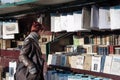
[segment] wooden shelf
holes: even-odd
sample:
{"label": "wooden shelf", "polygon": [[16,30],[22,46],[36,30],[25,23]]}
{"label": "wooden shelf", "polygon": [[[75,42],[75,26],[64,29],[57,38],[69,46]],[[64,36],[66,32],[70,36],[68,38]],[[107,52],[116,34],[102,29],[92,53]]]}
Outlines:
{"label": "wooden shelf", "polygon": [[48,70],[51,69],[61,69],[66,71],[70,71],[76,73],[87,74],[95,76],[103,77],[108,78],[115,80],[120,80],[120,76],[116,75],[103,73],[99,72],[95,72],[84,70],[72,68],[59,66],[55,65],[50,65],[48,66]]}

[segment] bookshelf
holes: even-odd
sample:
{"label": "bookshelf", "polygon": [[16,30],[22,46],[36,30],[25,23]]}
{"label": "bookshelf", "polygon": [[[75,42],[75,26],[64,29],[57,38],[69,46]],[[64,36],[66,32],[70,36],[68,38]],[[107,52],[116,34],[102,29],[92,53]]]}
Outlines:
{"label": "bookshelf", "polygon": [[[120,45],[120,44],[116,43],[117,42],[119,42],[119,38],[117,41],[115,40],[118,39],[113,36],[117,36],[116,35],[120,36],[120,29],[119,31],[120,28],[116,30],[108,30],[110,29],[104,30],[105,29],[97,30],[92,30],[89,32],[80,31],[80,33],[79,38],[81,36],[85,36],[83,37],[90,35],[92,35],[93,39],[92,37],[92,40],[96,40],[94,39],[99,36],[101,37],[101,35],[103,39],[106,35],[110,37],[110,34],[113,38],[112,39],[109,45],[111,45],[109,46],[119,47]],[[49,67],[48,65],[48,70],[51,69],[56,69],[60,70],[58,69],[62,70],[60,69],[65,70],[77,73],[88,74],[100,77],[103,77],[110,78],[114,80],[119,80],[120,78],[120,76],[112,74],[108,74],[100,72],[89,71],[81,69],[72,68],[68,67],[64,67],[55,65],[50,65]],[[113,6],[114,3],[114,5],[118,2],[116,1],[115,3],[115,0],[112,4],[112,2],[104,4],[95,3],[97,4],[95,5],[101,5],[104,6],[102,5],[106,6],[105,5],[109,6]],[[54,45],[54,41],[52,44],[50,43],[48,43],[47,47],[48,45],[47,51],[48,49],[47,54],[48,52],[47,56],[49,53],[53,53],[50,51],[51,47],[51,46],[49,45]],[[102,41],[98,44],[96,43],[92,43],[93,44],[102,45],[100,44],[104,45],[108,45],[108,44],[105,43],[107,42]],[[90,44],[91,44],[91,43],[87,42]],[[96,41],[91,41],[94,42]]]}

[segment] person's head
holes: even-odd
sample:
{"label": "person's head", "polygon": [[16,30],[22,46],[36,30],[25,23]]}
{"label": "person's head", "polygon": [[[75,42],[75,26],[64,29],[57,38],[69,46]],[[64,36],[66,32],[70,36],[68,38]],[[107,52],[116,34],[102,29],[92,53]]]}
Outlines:
{"label": "person's head", "polygon": [[31,32],[35,32],[39,34],[43,31],[44,31],[44,29],[43,25],[38,22],[33,22],[31,28]]}

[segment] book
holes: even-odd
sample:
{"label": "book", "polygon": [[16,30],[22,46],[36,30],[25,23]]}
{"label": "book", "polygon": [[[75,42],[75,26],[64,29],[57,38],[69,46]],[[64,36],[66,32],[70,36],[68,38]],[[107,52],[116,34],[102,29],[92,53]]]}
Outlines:
{"label": "book", "polygon": [[101,56],[99,56],[95,55],[97,56],[92,56],[92,62],[91,71],[100,72],[101,64]]}
{"label": "book", "polygon": [[110,73],[116,75],[120,75],[120,56],[118,55],[114,55],[112,60],[111,69]]}
{"label": "book", "polygon": [[101,57],[101,61],[100,72],[103,72],[104,70],[105,61],[106,55],[102,55]]}
{"label": "book", "polygon": [[111,20],[110,25],[112,30],[119,29],[120,29],[120,22],[118,22],[120,18],[120,14],[119,16],[120,12],[120,5],[116,5],[118,6],[114,6],[110,7],[110,16]]}
{"label": "book", "polygon": [[83,22],[82,24],[83,20],[82,15],[83,14],[82,9],[81,11],[77,11],[73,12],[74,20],[74,28],[71,28],[75,30],[73,31],[82,31],[87,30],[82,27]]}
{"label": "book", "polygon": [[61,29],[62,31],[66,31],[67,29],[67,25],[68,27],[67,22],[67,13],[61,13],[60,16],[60,23]]}
{"label": "book", "polygon": [[97,6],[93,5],[92,4],[91,11],[91,15],[90,28],[93,29],[98,29],[99,23],[99,8]]}
{"label": "book", "polygon": [[90,25],[91,17],[91,8],[89,7],[82,7],[82,28],[86,29],[90,29]]}
{"label": "book", "polygon": [[67,59],[66,55],[61,55],[60,67],[61,66],[65,66],[66,64],[66,59]]}
{"label": "book", "polygon": [[3,22],[3,26],[5,33],[5,34],[10,35],[11,34],[15,34],[19,33],[19,29],[18,22],[16,19],[16,21],[12,22],[14,21],[8,22]]}
{"label": "book", "polygon": [[99,10],[99,29],[111,29],[110,24],[110,19],[111,21],[110,16],[110,7],[100,7]]}
{"label": "book", "polygon": [[110,73],[112,61],[112,56],[106,56],[105,60],[103,73]]}
{"label": "book", "polygon": [[73,29],[74,23],[74,17],[72,11],[71,13],[67,13],[67,32],[74,32],[74,27]]}
{"label": "book", "polygon": [[49,54],[48,57],[47,65],[56,65],[56,63],[57,55],[55,54]]}
{"label": "book", "polygon": [[52,54],[48,54],[48,58],[47,65],[51,65],[52,63],[52,57],[53,55]]}
{"label": "book", "polygon": [[92,52],[92,45],[88,44],[89,45],[85,44],[87,45],[83,45],[83,48],[85,48],[87,54],[95,54],[93,53]]}
{"label": "book", "polygon": [[85,70],[89,70],[90,72],[91,68],[92,60],[92,56],[90,55],[83,55],[85,56],[84,61],[83,69]]}
{"label": "book", "polygon": [[76,67],[75,68],[79,69],[83,69],[84,60],[84,56],[82,55],[77,55],[75,56],[76,58],[76,62],[75,63]]}
{"label": "book", "polygon": [[14,80],[14,75],[16,71],[16,69],[17,63],[12,61],[10,62],[9,63],[9,80]]}
{"label": "book", "polygon": [[51,32],[57,32],[61,31],[60,20],[60,15],[55,14],[51,14]]}

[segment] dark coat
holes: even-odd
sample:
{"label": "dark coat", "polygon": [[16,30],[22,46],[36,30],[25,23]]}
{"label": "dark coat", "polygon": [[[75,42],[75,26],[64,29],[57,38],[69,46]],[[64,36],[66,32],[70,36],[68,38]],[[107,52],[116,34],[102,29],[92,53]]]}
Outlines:
{"label": "dark coat", "polygon": [[[24,41],[23,47],[21,51],[19,59],[16,70],[15,76],[15,80],[44,80],[43,75],[43,71],[44,61],[41,57],[42,53],[41,54],[41,50],[37,42],[35,41],[33,40],[35,39],[28,38],[28,39]],[[35,74],[30,74],[28,70],[28,66],[32,66],[33,64],[36,68],[37,69],[37,73]],[[27,63],[27,67],[26,65]]]}

